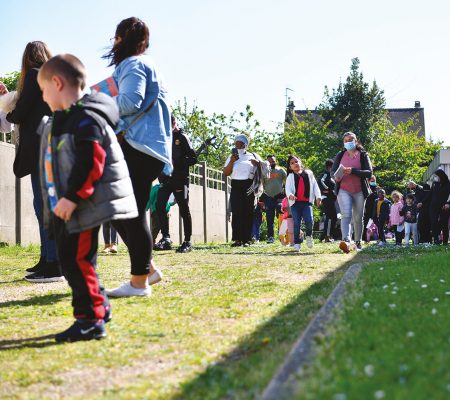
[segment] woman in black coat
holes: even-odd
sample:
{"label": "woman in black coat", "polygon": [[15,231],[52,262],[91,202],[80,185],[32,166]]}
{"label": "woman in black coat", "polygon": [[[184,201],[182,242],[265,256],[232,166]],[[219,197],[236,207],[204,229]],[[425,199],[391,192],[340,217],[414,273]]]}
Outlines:
{"label": "woman in black coat", "polygon": [[33,273],[25,278],[32,282],[46,282],[62,280],[62,275],[57,260],[55,242],[49,239],[48,231],[44,228],[43,217],[42,197],[39,179],[38,165],[39,159],[39,137],[36,132],[40,122],[45,115],[51,115],[51,111],[42,98],[42,93],[37,82],[37,75],[40,67],[52,56],[46,44],[40,41],[35,41],[27,44],[22,57],[21,77],[18,87],[19,96],[14,110],[7,114],[7,121],[19,125],[20,132],[18,149],[13,166],[14,173],[19,179],[31,174],[31,180],[33,192],[33,204],[39,225],[41,245],[40,261],[33,267],[26,270]]}
{"label": "woman in black coat", "polygon": [[[450,211],[449,202],[450,204],[450,183],[449,178],[443,169],[439,169],[434,172],[433,183],[431,189],[430,197],[431,199],[429,212],[434,244],[448,244],[449,234],[449,227],[448,227]],[[442,241],[441,243],[440,236],[441,231],[442,233]]]}

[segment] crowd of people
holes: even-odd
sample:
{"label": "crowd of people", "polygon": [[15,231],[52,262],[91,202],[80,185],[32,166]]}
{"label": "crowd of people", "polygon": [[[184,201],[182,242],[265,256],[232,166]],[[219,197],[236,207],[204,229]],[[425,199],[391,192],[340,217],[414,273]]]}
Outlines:
{"label": "crowd of people", "polygon": [[[189,167],[197,162],[197,155],[188,138],[171,114],[164,82],[154,61],[145,54],[149,46],[149,28],[142,20],[132,17],[121,21],[116,28],[111,49],[103,56],[115,70],[105,85],[101,83],[90,94],[85,94],[86,68],[75,55],[63,54],[53,56],[45,43],[38,41],[28,43],[23,54],[17,102],[9,113],[0,113],[0,128],[8,132],[15,123],[20,139],[12,171],[20,178],[30,175],[33,192],[33,204],[40,232],[40,259],[25,278],[31,282],[51,282],[66,279],[71,288],[74,324],[54,337],[59,342],[98,339],[106,336],[105,324],[112,319],[112,310],[108,297],[150,296],[152,286],[163,278],[155,263],[152,251],[172,249],[168,219],[170,206],[177,202],[183,221],[185,239],[177,251],[183,253],[191,251],[192,222],[189,207]],[[401,244],[404,231],[406,243],[424,241],[447,244],[450,201],[450,183],[444,170],[437,170],[430,188],[410,182],[405,197],[399,192],[392,193],[393,204],[385,198],[385,191],[377,186],[369,156],[352,132],[343,134],[343,148],[334,159],[325,161],[325,170],[318,183],[312,171],[306,168],[299,155],[290,155],[286,161],[286,170],[279,166],[275,155],[268,155],[265,160],[249,150],[250,138],[242,133],[235,137],[233,149],[223,168],[224,175],[231,177],[230,205],[232,217],[232,246],[248,247],[259,238],[263,212],[266,216],[268,243],[275,241],[276,216],[280,216],[278,235],[284,245],[290,245],[298,253],[304,240],[308,248],[313,248],[313,206],[321,207],[325,215],[324,228],[320,239],[330,242],[336,237],[335,226],[340,219],[341,236],[340,249],[345,252],[361,249],[361,241],[378,235],[379,244],[386,244],[385,226],[394,229],[397,246]],[[105,253],[116,253],[118,234],[128,249],[130,264],[130,278],[117,288],[105,290],[96,273],[99,229],[103,226]],[[152,230],[146,217],[147,209],[151,210]],[[0,96],[9,91],[0,81]],[[153,240],[160,229],[163,238],[157,243]]]}

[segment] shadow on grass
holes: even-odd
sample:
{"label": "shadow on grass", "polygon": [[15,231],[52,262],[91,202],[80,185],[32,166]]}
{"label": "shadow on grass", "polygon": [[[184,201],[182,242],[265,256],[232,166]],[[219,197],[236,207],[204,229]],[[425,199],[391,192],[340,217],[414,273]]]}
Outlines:
{"label": "shadow on grass", "polygon": [[10,340],[6,340],[0,341],[0,351],[25,348],[41,348],[49,346],[59,344],[54,341],[55,334],[51,334],[53,335],[48,335],[36,337],[19,339]]}
{"label": "shadow on grass", "polygon": [[9,284],[18,282],[22,282],[23,284],[24,280],[22,277],[21,279],[17,279],[8,281],[0,281],[0,285],[5,284]]}
{"label": "shadow on grass", "polygon": [[174,398],[178,400],[193,399],[228,399],[243,398],[247,399],[258,398],[280,366],[296,341],[311,320],[318,311],[341,278],[346,269],[352,264],[360,262],[368,261],[367,256],[362,252],[356,254],[351,260],[336,266],[336,268],[296,297],[278,313],[251,334],[243,338],[237,347],[229,353],[222,356],[221,360],[208,366],[206,370],[190,382],[182,383],[181,390]]}
{"label": "shadow on grass", "polygon": [[33,297],[23,300],[12,300],[4,302],[0,302],[0,308],[6,308],[12,306],[20,306],[24,307],[31,306],[35,306],[53,304],[63,299],[70,297],[70,294],[63,293],[65,294],[50,294],[41,296],[37,296]]}

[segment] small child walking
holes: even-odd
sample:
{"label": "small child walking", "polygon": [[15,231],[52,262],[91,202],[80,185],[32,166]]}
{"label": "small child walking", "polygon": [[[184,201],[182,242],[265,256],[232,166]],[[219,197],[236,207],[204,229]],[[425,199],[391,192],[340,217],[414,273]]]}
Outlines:
{"label": "small child walking", "polygon": [[282,221],[280,225],[279,232],[279,236],[281,243],[285,246],[294,245],[294,234],[293,232],[294,224],[291,211],[289,204],[288,198],[286,196],[281,203],[282,217]]}
{"label": "small child walking", "polygon": [[312,236],[313,226],[313,212],[312,207],[315,201],[318,208],[321,204],[321,195],[319,187],[312,171],[305,169],[302,164],[300,157],[293,155],[289,155],[287,162],[287,166],[288,174],[286,182],[286,195],[288,198],[294,222],[294,251],[299,252],[302,240],[300,236],[301,221],[304,219],[307,248],[313,248],[313,240]]}
{"label": "small child walking", "polygon": [[57,246],[57,250],[63,273],[72,290],[72,303],[75,322],[66,330],[55,335],[55,341],[60,342],[100,339],[106,336],[105,323],[111,319],[111,309],[104,288],[100,285],[96,270],[98,246],[98,235],[101,224],[110,220],[135,218],[138,214],[136,203],[126,162],[113,130],[119,119],[118,108],[112,99],[105,94],[97,93],[83,96],[81,91],[85,88],[86,74],[85,67],[78,58],[68,53],[52,57],[41,68],[37,77],[43,96],[53,113],[53,118],[40,125],[39,132],[41,139],[41,155],[40,166],[45,220],[53,226]]}
{"label": "small child walking", "polygon": [[379,240],[378,245],[382,246],[387,244],[386,240],[385,231],[385,227],[389,219],[391,202],[384,197],[386,193],[384,189],[380,189],[377,191],[378,199],[374,202],[373,215],[373,219],[378,229]]}
{"label": "small child walking", "polygon": [[417,207],[415,200],[415,196],[411,193],[408,193],[405,198],[405,203],[401,211],[401,215],[404,217],[405,231],[405,241],[406,245],[409,245],[411,233],[413,237],[413,242],[415,246],[419,243],[418,226],[417,222],[419,210]]}
{"label": "small child walking", "polygon": [[397,246],[401,246],[404,233],[404,218],[401,214],[404,205],[403,202],[403,195],[397,191],[392,191],[391,196],[393,203],[390,209],[389,220],[389,224],[394,231],[396,244]]}

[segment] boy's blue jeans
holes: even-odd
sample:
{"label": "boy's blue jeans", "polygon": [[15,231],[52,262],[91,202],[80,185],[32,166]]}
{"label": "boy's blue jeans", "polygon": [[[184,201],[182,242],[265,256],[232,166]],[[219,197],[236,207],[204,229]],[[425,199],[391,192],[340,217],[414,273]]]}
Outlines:
{"label": "boy's blue jeans", "polygon": [[49,234],[48,230],[44,228],[43,206],[42,191],[41,193],[40,180],[39,173],[31,173],[31,179],[33,194],[33,205],[38,222],[39,226],[40,240],[40,255],[44,260],[48,262],[52,262],[57,261],[57,257],[56,246],[55,240],[49,238]]}
{"label": "boy's blue jeans", "polygon": [[294,223],[294,244],[299,244],[303,241],[300,239],[300,235],[301,219],[303,218],[305,224],[306,232],[305,231],[306,236],[312,236],[313,224],[313,216],[312,207],[309,202],[302,202],[296,201],[291,207],[292,214]]}

